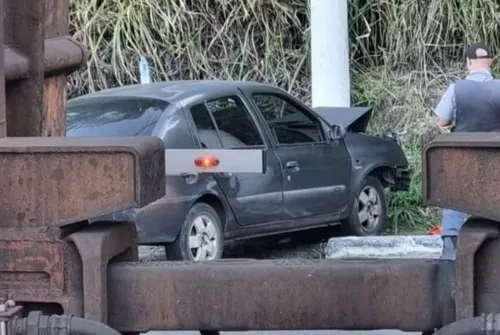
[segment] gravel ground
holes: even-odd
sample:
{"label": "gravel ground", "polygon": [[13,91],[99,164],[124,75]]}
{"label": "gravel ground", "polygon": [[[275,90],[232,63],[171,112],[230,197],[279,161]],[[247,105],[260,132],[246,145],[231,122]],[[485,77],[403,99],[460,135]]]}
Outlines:
{"label": "gravel ground", "polygon": [[[255,239],[239,242],[234,242],[225,246],[224,254],[223,258],[242,258],[265,259],[296,258],[324,258],[324,249],[329,238],[333,236],[341,236],[337,227],[328,228],[302,232],[293,234],[279,235],[281,236]],[[140,255],[143,260],[165,260],[165,253],[163,247],[140,247]]]}
{"label": "gravel ground", "polygon": [[[298,245],[282,244],[268,244],[268,242],[263,242],[255,244],[248,242],[239,244],[236,244],[228,246],[228,250],[224,252],[224,258],[241,258],[264,259],[298,258],[305,258],[309,259],[314,258],[324,258],[324,249],[326,245],[325,243],[319,243]],[[159,261],[166,260],[165,252],[163,247],[140,247],[139,250],[141,259],[151,261]]]}

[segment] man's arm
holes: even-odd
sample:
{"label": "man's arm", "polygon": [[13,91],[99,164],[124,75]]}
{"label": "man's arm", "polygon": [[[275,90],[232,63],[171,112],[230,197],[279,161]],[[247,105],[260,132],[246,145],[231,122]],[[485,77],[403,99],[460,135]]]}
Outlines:
{"label": "man's arm", "polygon": [[456,113],[455,92],[455,86],[453,82],[447,89],[445,93],[440,100],[434,112],[438,117],[438,125],[441,127],[445,127],[450,126],[453,122],[455,118]]}

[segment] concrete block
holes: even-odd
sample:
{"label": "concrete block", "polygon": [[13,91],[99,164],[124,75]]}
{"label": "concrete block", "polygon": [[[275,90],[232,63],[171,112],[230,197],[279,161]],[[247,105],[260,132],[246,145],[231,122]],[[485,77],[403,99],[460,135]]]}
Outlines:
{"label": "concrete block", "polygon": [[420,258],[439,258],[441,254],[442,244],[441,236],[423,235],[417,236],[381,236],[359,237],[350,237],[332,238],[329,240],[325,249],[325,255],[327,259],[344,259],[389,258],[411,258],[415,259]]}

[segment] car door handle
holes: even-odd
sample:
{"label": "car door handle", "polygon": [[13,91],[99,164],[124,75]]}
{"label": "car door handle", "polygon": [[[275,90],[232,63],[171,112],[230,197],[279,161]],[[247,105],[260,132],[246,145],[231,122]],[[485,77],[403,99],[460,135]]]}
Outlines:
{"label": "car door handle", "polygon": [[288,169],[299,169],[299,165],[297,161],[288,161],[285,166]]}

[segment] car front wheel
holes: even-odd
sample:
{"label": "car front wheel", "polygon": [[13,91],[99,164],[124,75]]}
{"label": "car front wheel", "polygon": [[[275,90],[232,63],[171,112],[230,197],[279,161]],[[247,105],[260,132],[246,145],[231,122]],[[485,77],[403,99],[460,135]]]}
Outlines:
{"label": "car front wheel", "polygon": [[367,176],[361,183],[357,196],[354,200],[353,208],[350,217],[343,223],[349,235],[364,236],[373,236],[381,234],[386,229],[388,222],[388,216],[387,205],[383,185],[378,179],[372,176]]}
{"label": "car front wheel", "polygon": [[205,203],[200,202],[195,204],[189,211],[179,234],[175,242],[166,246],[166,250],[167,260],[184,260],[205,261],[218,259],[222,257],[223,247],[223,234],[221,221],[217,213],[212,207]]}

